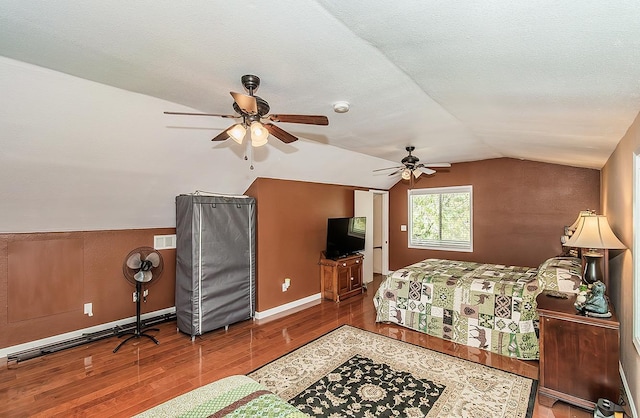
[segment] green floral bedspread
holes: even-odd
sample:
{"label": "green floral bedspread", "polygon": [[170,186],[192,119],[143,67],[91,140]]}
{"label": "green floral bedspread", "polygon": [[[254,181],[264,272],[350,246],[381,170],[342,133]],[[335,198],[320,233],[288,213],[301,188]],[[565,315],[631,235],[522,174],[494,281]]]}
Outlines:
{"label": "green floral bedspread", "polygon": [[252,417],[275,418],[300,418],[309,416],[268,390],[258,382],[244,375],[234,375],[219,380],[186,393],[148,410],[134,418],[178,417],[187,418],[197,418],[204,417],[213,418],[220,417],[235,418]]}
{"label": "green floral bedspread", "polygon": [[533,268],[436,259],[428,259],[394,272],[383,282],[373,299],[377,310],[377,322],[390,322],[458,343],[521,359],[539,359],[538,328],[538,319],[535,300],[538,294],[552,283],[557,275],[565,280],[576,275],[579,282],[580,270],[579,260],[554,258],[553,265],[545,271],[546,282],[538,280],[538,269]]}

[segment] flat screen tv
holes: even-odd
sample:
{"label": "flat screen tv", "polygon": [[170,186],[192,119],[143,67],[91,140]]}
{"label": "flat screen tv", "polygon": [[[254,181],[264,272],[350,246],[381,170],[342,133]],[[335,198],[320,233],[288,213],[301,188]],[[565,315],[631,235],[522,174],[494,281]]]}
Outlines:
{"label": "flat screen tv", "polygon": [[335,259],[347,256],[364,250],[365,246],[366,217],[352,217],[348,218],[329,218],[327,224],[327,237],[325,254],[328,259]]}

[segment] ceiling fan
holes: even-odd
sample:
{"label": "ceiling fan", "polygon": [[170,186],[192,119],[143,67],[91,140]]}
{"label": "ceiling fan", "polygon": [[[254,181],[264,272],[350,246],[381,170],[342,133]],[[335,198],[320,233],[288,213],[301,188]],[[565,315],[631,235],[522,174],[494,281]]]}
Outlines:
{"label": "ceiling fan", "polygon": [[210,116],[237,119],[241,120],[228,128],[212,139],[212,141],[223,141],[230,138],[241,144],[248,130],[250,131],[251,141],[252,146],[257,147],[267,144],[269,133],[286,144],[296,141],[297,137],[278,127],[271,122],[293,123],[328,126],[328,120],[327,116],[311,115],[277,114],[269,114],[270,106],[264,99],[254,94],[260,84],[260,77],[253,75],[243,75],[240,80],[248,94],[229,92],[234,99],[233,108],[237,114],[226,114],[171,112],[165,111],[164,114],[177,115]]}
{"label": "ceiling fan", "polygon": [[411,154],[415,150],[415,146],[408,146],[404,149],[410,154],[401,160],[401,166],[390,167],[374,170],[374,172],[393,169],[396,170],[388,175],[392,176],[402,172],[402,179],[413,181],[413,178],[417,178],[424,173],[425,174],[430,175],[436,173],[436,171],[429,167],[440,168],[452,167],[450,163],[419,163],[419,158]]}

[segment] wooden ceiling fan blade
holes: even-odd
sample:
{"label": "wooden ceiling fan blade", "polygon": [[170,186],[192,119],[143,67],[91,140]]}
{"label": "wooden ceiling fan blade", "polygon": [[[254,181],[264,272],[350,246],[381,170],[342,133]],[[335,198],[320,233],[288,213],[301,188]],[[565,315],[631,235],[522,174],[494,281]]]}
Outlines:
{"label": "wooden ceiling fan blade", "polygon": [[302,115],[280,114],[272,114],[268,116],[268,119],[275,122],[292,123],[306,124],[317,125],[321,125],[325,126],[329,124],[328,118],[326,116],[318,115]]}
{"label": "wooden ceiling fan blade", "polygon": [[270,134],[281,140],[282,142],[286,143],[290,143],[298,140],[298,138],[275,125],[271,123],[265,123],[264,126],[268,130]]}
{"label": "wooden ceiling fan blade", "polygon": [[450,163],[425,163],[420,165],[427,167],[444,168],[448,168],[452,166],[451,165]]}
{"label": "wooden ceiling fan blade", "polygon": [[400,169],[405,167],[396,166],[394,167],[390,167],[378,169],[373,170],[373,172],[388,170],[393,169],[397,169],[395,170]]}
{"label": "wooden ceiling fan blade", "polygon": [[208,113],[202,113],[180,112],[175,112],[165,111],[164,114],[173,115],[178,115],[199,116],[210,116],[226,118],[231,118],[235,119],[241,117],[238,115],[218,114]]}
{"label": "wooden ceiling fan blade", "polygon": [[406,168],[403,167],[389,174],[389,176],[392,176],[397,174],[401,172]]}
{"label": "wooden ceiling fan blade", "polygon": [[233,125],[222,132],[212,139],[212,141],[222,141],[226,140],[230,138],[229,131],[236,125]]}
{"label": "wooden ceiling fan blade", "polygon": [[240,109],[244,112],[252,115],[257,113],[258,108],[257,107],[257,102],[255,97],[243,94],[242,93],[230,92],[234,100]]}
{"label": "wooden ceiling fan blade", "polygon": [[436,173],[436,171],[426,167],[419,167],[418,170],[425,174],[430,175]]}

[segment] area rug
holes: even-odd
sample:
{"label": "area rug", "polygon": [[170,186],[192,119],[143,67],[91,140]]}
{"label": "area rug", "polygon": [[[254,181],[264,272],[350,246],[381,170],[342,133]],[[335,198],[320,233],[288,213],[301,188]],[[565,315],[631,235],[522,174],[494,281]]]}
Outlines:
{"label": "area rug", "polygon": [[367,331],[345,325],[266,365],[247,375],[301,410],[311,416],[334,417],[378,417],[389,416],[412,417],[481,417],[530,418],[533,410],[537,381],[427,349]]}

